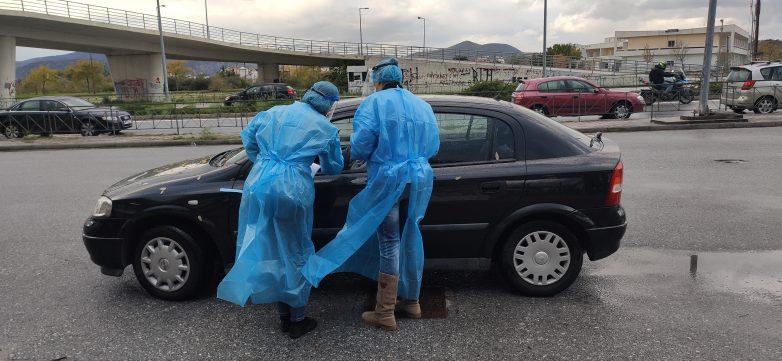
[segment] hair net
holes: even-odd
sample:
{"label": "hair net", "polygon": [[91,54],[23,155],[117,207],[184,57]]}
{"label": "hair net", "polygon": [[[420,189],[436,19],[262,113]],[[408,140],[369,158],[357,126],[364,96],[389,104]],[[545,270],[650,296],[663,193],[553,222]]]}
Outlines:
{"label": "hair net", "polygon": [[327,114],[337,100],[339,100],[339,92],[337,87],[333,84],[327,81],[319,81],[312,86],[309,91],[306,92],[302,99],[302,102],[309,104],[315,109],[322,114]]}
{"label": "hair net", "polygon": [[372,77],[373,83],[396,83],[403,84],[403,74],[398,65],[398,60],[395,58],[387,58],[382,60],[372,68]]}

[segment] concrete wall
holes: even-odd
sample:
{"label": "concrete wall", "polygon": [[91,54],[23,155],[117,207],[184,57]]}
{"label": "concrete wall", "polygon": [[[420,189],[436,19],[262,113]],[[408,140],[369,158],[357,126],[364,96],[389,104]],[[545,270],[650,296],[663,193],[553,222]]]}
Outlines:
{"label": "concrete wall", "polygon": [[4,109],[11,106],[15,102],[16,94],[16,78],[15,74],[16,60],[16,39],[13,37],[0,35],[0,109]]}
{"label": "concrete wall", "polygon": [[[399,60],[404,76],[404,86],[413,92],[422,94],[457,93],[477,82],[488,81],[500,81],[517,82],[521,80],[542,77],[542,68],[533,66],[448,60],[442,61],[409,59],[403,58]],[[613,73],[588,70],[549,68],[547,72],[549,76],[578,76],[594,80],[604,85],[609,86],[623,82],[638,82],[633,75],[625,76],[617,76]],[[355,94],[361,94],[362,88],[362,74],[379,61],[381,57],[368,57],[364,67],[352,66],[348,68],[349,86],[349,92]]]}
{"label": "concrete wall", "polygon": [[258,78],[260,83],[266,83],[279,82],[280,76],[279,64],[260,63],[257,64],[258,68]]}
{"label": "concrete wall", "polygon": [[162,99],[164,95],[164,72],[160,53],[152,53],[154,54],[131,55],[107,55],[110,71],[117,95],[124,100],[135,100]]}

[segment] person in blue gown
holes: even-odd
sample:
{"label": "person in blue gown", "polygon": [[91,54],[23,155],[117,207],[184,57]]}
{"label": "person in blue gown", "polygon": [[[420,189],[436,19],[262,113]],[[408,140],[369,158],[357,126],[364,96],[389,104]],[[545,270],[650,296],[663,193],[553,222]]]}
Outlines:
{"label": "person in blue gown", "polygon": [[[301,271],[311,284],[317,286],[326,275],[335,272],[355,272],[379,281],[375,310],[361,314],[366,323],[388,330],[396,330],[394,312],[397,296],[401,297],[404,309],[410,317],[417,318],[422,315],[418,301],[424,262],[423,245],[419,224],[425,213],[433,187],[433,173],[428,160],[436,155],[439,148],[439,131],[434,114],[429,104],[401,87],[403,75],[396,59],[388,57],[373,67],[372,78],[376,92],[366,98],[360,105],[354,116],[350,147],[351,160],[365,160],[367,164],[367,187],[351,200],[345,225],[335,238],[316,254],[311,256]],[[406,199],[407,215],[405,219],[400,219],[399,207]],[[404,225],[400,234],[400,223]]]}
{"label": "person in blue gown", "polygon": [[318,323],[313,319],[305,316],[305,308],[310,294],[311,286],[299,271],[314,249],[311,237],[313,218],[314,184],[311,165],[317,156],[321,170],[327,174],[339,174],[343,168],[343,160],[337,128],[331,124],[327,116],[340,96],[337,87],[328,82],[322,81],[315,84],[306,92],[301,101],[288,105],[276,106],[255,116],[241,135],[248,159],[254,163],[244,185],[239,214],[239,223],[235,264],[218,287],[217,297],[244,307],[249,298],[254,304],[277,303],[282,331],[289,333],[290,338],[297,338],[314,329]]}

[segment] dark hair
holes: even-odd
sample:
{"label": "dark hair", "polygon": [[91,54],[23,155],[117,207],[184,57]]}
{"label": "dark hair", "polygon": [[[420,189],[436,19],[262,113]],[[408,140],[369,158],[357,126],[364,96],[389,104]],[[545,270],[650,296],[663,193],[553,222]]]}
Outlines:
{"label": "dark hair", "polygon": [[382,90],[398,88],[403,88],[402,85],[396,82],[393,82],[389,83],[385,83],[382,88]]}

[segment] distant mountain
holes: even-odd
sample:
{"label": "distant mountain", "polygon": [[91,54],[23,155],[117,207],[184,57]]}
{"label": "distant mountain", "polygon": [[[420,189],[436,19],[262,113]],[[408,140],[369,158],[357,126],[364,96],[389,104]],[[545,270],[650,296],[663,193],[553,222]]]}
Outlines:
{"label": "distant mountain", "polygon": [[[61,55],[35,58],[16,62],[16,75],[17,79],[22,79],[26,77],[31,70],[43,65],[55,70],[62,71],[70,64],[77,61],[90,59],[90,54],[81,52],[74,52]],[[213,75],[219,72],[223,66],[230,67],[237,67],[244,66],[244,63],[232,63],[201,61],[187,61],[186,65],[194,70],[195,74],[205,74],[209,76]],[[108,66],[106,56],[102,54],[92,54],[92,61],[103,63],[106,68]],[[255,68],[257,65],[248,63],[246,67]]]}
{"label": "distant mountain", "polygon": [[[515,54],[524,54],[520,50],[508,44],[496,43],[480,44],[470,41],[464,41],[441,50],[433,50],[427,51],[428,57],[433,58],[459,59],[476,60],[476,57],[482,57],[494,55],[508,57]],[[423,52],[413,53],[413,57],[423,57],[425,53]]]}

